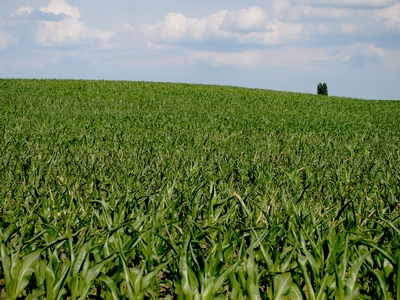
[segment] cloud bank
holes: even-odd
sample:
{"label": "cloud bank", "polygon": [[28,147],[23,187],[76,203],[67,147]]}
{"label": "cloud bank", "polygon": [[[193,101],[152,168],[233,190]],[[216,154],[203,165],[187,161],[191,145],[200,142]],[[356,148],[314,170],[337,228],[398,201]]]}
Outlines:
{"label": "cloud bank", "polygon": [[[293,3],[288,0],[275,1],[269,10],[255,6],[233,11],[224,10],[202,17],[195,18],[176,12],[168,13],[161,22],[150,24],[142,24],[140,29],[144,37],[153,44],[163,46],[176,47],[186,55],[189,64],[204,63],[214,67],[231,66],[256,68],[274,64],[278,61],[284,64],[283,60],[275,55],[277,47],[282,52],[288,53],[287,49],[301,47],[315,53],[326,53],[315,59],[320,63],[330,64],[334,63],[355,68],[360,68],[373,64],[379,64],[384,62],[386,41],[379,38],[383,31],[391,31],[394,36],[400,34],[400,3],[390,0],[338,0],[334,1],[316,0],[305,0]],[[291,52],[294,57],[291,61],[303,61],[303,66],[315,64],[315,60],[302,52],[298,54]],[[322,51],[311,50],[320,48]]]}
{"label": "cloud bank", "polygon": [[[60,70],[68,70],[74,76],[81,76],[83,70],[88,78],[142,78],[146,73],[149,79],[168,78],[173,72],[177,81],[185,81],[192,77],[194,81],[207,82],[216,74],[223,73],[234,82],[242,82],[230,74],[254,76],[273,70],[273,74],[282,73],[282,84],[287,81],[287,74],[325,74],[363,72],[372,76],[399,72],[400,42],[400,2],[396,0],[280,0],[266,1],[256,0],[250,5],[246,3],[224,3],[207,0],[203,4],[192,3],[188,5],[160,2],[156,5],[145,2],[117,2],[113,3],[91,0],[83,2],[68,0],[23,0],[5,4],[0,14],[0,76],[19,76],[10,74],[20,74],[27,76],[39,70],[45,77],[60,74],[69,74]],[[276,80],[275,74],[270,80]],[[196,5],[202,8],[197,10]]]}
{"label": "cloud bank", "polygon": [[283,23],[275,19],[271,19],[263,9],[259,7],[249,7],[249,8],[236,11],[231,11],[223,10],[202,18],[191,18],[179,13],[170,13],[165,16],[164,20],[156,24],[143,24],[140,29],[145,36],[153,41],[175,44],[183,44],[187,42],[195,42],[200,43],[218,40],[243,45],[247,45],[251,47],[255,45],[275,45],[286,39],[300,34],[303,28],[302,24],[291,24]]}

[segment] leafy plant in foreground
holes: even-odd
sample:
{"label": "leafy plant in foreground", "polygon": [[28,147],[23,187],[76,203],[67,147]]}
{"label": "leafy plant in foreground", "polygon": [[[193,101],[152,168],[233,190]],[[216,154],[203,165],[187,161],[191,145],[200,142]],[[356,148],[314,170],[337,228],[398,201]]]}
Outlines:
{"label": "leafy plant in foreground", "polygon": [[158,83],[56,80],[1,80],[0,115],[0,281],[7,298],[79,299],[88,298],[119,299],[325,299],[336,298],[387,299],[400,298],[399,219],[400,175],[399,136],[400,103],[389,101],[370,101],[230,87]]}

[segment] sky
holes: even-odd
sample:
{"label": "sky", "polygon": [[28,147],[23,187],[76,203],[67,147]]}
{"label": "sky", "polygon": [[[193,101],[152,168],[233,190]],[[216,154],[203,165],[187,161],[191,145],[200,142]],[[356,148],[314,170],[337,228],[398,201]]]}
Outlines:
{"label": "sky", "polygon": [[228,85],[316,94],[318,83],[326,82],[330,95],[369,99],[400,100],[400,0],[255,0],[251,1],[219,0],[188,1],[180,0],[162,1],[112,0],[0,0],[0,78],[33,78],[90,79],[175,82]]}

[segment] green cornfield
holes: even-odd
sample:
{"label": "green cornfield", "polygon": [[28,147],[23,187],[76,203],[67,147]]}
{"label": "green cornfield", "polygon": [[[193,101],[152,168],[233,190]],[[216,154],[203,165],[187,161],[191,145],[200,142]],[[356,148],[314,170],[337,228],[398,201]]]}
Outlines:
{"label": "green cornfield", "polygon": [[222,86],[162,83],[113,81],[0,79],[0,298],[11,299],[341,299],[400,299],[400,101],[374,101]]}

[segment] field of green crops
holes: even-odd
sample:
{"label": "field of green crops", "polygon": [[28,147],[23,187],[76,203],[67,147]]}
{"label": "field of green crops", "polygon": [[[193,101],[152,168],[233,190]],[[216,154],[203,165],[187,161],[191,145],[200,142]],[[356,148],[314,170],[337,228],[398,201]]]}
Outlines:
{"label": "field of green crops", "polygon": [[56,80],[0,80],[0,298],[15,299],[356,299],[400,299],[400,101],[371,101],[231,87],[164,83]]}

